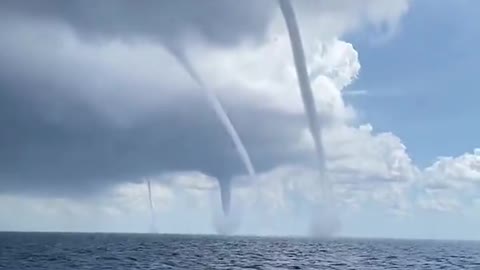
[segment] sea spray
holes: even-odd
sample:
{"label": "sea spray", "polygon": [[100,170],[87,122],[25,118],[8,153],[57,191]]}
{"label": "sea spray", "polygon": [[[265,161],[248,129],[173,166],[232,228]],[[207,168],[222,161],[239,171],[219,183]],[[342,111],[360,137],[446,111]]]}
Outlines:
{"label": "sea spray", "polygon": [[231,235],[239,231],[241,222],[243,216],[242,209],[238,201],[233,201],[230,206],[228,214],[226,215],[222,211],[215,207],[212,212],[212,223],[216,232],[222,235]]}

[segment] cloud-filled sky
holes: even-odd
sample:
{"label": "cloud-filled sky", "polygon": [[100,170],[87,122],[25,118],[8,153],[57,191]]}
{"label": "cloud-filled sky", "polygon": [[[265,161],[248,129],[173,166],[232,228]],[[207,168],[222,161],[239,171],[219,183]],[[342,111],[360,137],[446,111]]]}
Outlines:
{"label": "cloud-filled sky", "polygon": [[[81,1],[6,1],[0,2],[0,230],[97,231],[147,232],[150,222],[145,179],[151,179],[157,229],[161,232],[186,233],[213,233],[220,214],[218,182],[232,181],[232,204],[241,234],[305,235],[318,192],[314,150],[303,111],[287,33],[276,1],[193,0],[171,1],[102,1],[94,4]],[[354,236],[480,239],[478,228],[480,224],[480,131],[474,121],[478,112],[475,74],[478,61],[474,46],[480,39],[474,1],[356,0],[297,0],[294,4],[302,34],[319,116],[322,122],[328,172],[341,223],[340,235]],[[207,85],[216,92],[249,151],[258,173],[256,180],[248,178],[229,138],[199,88],[167,49],[174,46],[183,50]]]}

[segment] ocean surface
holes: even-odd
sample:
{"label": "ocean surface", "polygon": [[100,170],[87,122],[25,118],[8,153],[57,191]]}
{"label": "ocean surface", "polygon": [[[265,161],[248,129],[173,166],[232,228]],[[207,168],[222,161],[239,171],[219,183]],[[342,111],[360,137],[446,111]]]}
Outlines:
{"label": "ocean surface", "polygon": [[86,234],[64,233],[0,233],[0,269],[16,270],[31,269],[65,270],[70,269],[211,269],[476,269],[480,269],[480,244],[475,242],[392,240],[344,239],[319,240],[295,238],[228,237],[214,236],[123,234]]}

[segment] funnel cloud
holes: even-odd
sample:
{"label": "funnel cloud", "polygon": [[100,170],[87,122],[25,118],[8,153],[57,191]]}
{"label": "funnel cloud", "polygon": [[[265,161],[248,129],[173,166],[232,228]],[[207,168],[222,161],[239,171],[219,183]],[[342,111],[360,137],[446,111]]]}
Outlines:
{"label": "funnel cloud", "polygon": [[152,196],[151,183],[149,179],[147,181],[148,198],[149,202],[150,218],[150,232],[153,233],[157,233],[156,225],[155,220],[155,213],[153,201]]}
{"label": "funnel cloud", "polygon": [[[320,212],[321,220],[319,220],[319,213],[314,213],[314,219],[311,232],[316,236],[325,237],[331,235],[334,231],[336,216],[331,214],[331,199],[328,198],[330,194],[326,177],[327,175],[325,163],[325,158],[324,147],[322,142],[320,121],[317,115],[316,105],[311,86],[301,37],[294,10],[289,0],[278,0],[281,11],[285,20],[290,40],[297,77],[306,114],[312,139],[313,139],[318,160],[318,164],[320,183],[320,188],[322,204],[319,208]],[[329,214],[324,214],[327,209]]]}
{"label": "funnel cloud", "polygon": [[[178,46],[167,46],[167,48],[189,75],[198,85],[204,91],[208,101],[235,146],[236,150],[250,177],[255,178],[255,170],[248,153],[239,135],[218,98],[212,90],[208,88],[198,74],[185,54],[183,50],[179,49]],[[223,211],[225,215],[229,214],[231,198],[230,180],[220,181],[220,187],[222,206]]]}

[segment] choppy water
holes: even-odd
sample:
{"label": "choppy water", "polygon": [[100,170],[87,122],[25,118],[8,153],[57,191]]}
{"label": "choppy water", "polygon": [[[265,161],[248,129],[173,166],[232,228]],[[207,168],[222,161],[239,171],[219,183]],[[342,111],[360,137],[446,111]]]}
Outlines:
{"label": "choppy water", "polygon": [[121,234],[73,234],[51,233],[0,233],[0,269],[16,270],[27,269],[120,269],[279,269],[480,269],[480,244],[471,242],[384,240],[338,239],[328,241],[303,239],[238,237]]}

